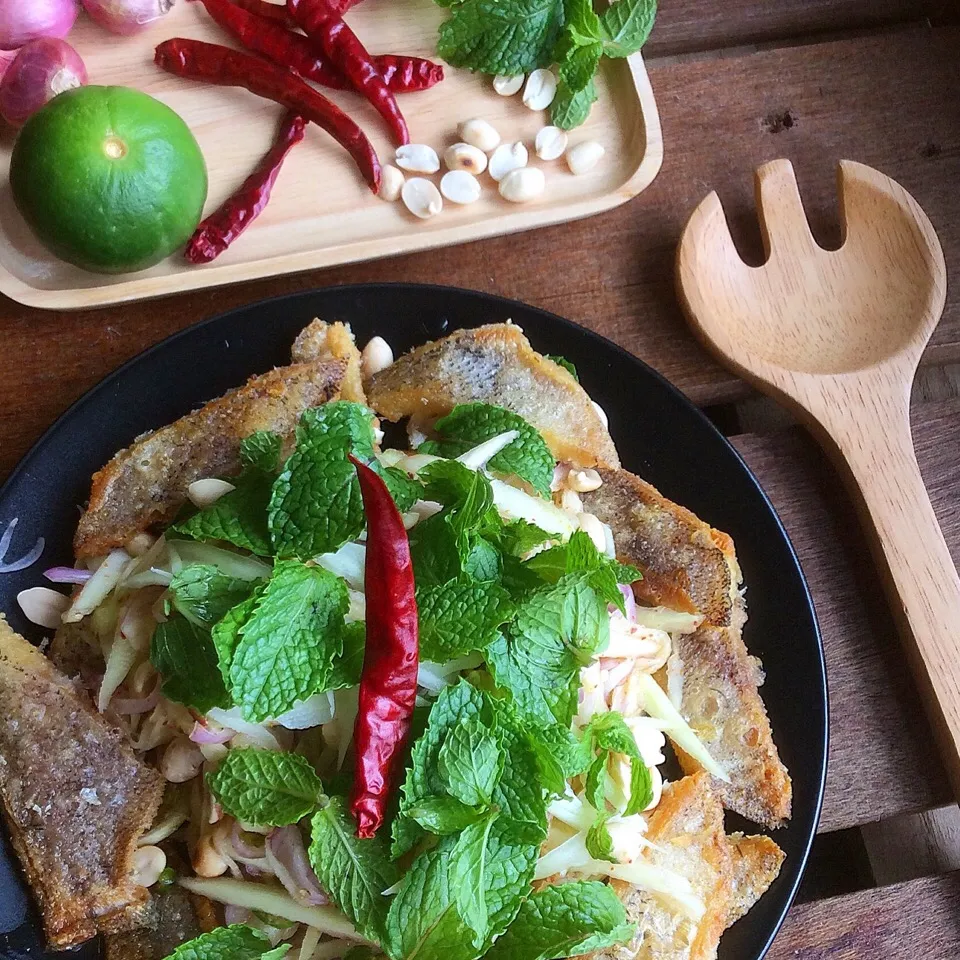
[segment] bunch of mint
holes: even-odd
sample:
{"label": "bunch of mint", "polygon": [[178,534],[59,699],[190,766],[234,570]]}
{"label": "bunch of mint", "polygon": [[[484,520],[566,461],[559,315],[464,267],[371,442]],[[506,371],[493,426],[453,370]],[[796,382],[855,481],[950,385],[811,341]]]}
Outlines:
{"label": "bunch of mint", "polygon": [[451,65],[493,75],[513,76],[557,64],[560,83],[550,111],[553,125],[569,130],[584,123],[596,98],[594,79],[602,57],[625,58],[640,50],[650,34],[656,14],[656,0],[616,0],[598,15],[591,0],[437,0],[439,5],[450,8],[451,16],[441,25],[437,53]]}

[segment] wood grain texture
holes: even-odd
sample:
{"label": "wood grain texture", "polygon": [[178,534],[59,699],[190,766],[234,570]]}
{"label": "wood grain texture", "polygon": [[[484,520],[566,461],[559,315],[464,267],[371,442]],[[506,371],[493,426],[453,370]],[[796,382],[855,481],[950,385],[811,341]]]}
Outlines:
{"label": "wood grain texture", "polygon": [[789,914],[782,930],[767,956],[769,960],[953,960],[960,954],[960,871],[944,875],[797,906]]}
{"label": "wood grain texture", "polygon": [[660,5],[656,27],[648,43],[647,52],[651,55],[687,53],[752,43],[773,42],[840,31],[882,27],[919,20],[931,14],[932,8],[944,0],[790,0],[734,0],[720,5],[706,0],[688,0],[688,2],[667,2]]}
{"label": "wood grain texture", "polygon": [[960,808],[955,804],[920,813],[864,825],[861,830],[875,882],[881,886],[960,869]]}
{"label": "wood grain texture", "polygon": [[910,393],[919,358],[941,314],[946,295],[946,263],[933,227],[921,208],[896,182],[867,165],[841,160],[839,182],[845,242],[837,251],[823,251],[809,232],[791,163],[781,158],[756,170],[757,201],[766,261],[761,267],[748,267],[736,252],[717,193],[710,193],[692,214],[680,241],[677,263],[677,286],[690,322],[706,345],[732,369],[784,403],[814,431],[838,465],[870,536],[911,665],[956,794],[960,798],[960,652],[954,626],[960,619],[960,579],[928,497],[913,448],[910,425]]}
{"label": "wood grain texture", "polygon": [[[706,356],[686,329],[673,291],[672,268],[675,247],[687,215],[711,188],[717,188],[740,239],[748,226],[759,243],[749,174],[757,164],[779,156],[791,156],[798,172],[805,205],[817,236],[836,223],[835,160],[846,155],[862,159],[897,177],[930,213],[945,249],[949,269],[960,264],[960,124],[957,119],[960,30],[914,31],[706,62],[677,64],[654,69],[651,76],[660,104],[667,150],[662,174],[641,197],[610,213],[572,224],[415,255],[196,292],[146,304],[60,314],[31,310],[0,297],[0,328],[6,357],[16,357],[0,381],[0,474],[5,474],[59,412],[117,365],[168,334],[215,313],[265,297],[337,283],[391,280],[455,284],[514,297],[563,315],[605,335],[656,367],[699,403],[714,403],[744,396],[748,388]],[[944,318],[925,359],[938,362],[960,357],[960,287],[949,292]]]}
{"label": "wood grain texture", "polygon": [[[864,537],[834,470],[807,435],[796,429],[772,437],[740,436],[734,442],[770,497],[792,540],[809,583],[824,640],[831,703],[830,754],[821,831],[830,831],[928,808],[948,801],[951,796],[944,771],[933,746],[931,730],[919,708],[919,697],[905,667],[894,625],[869,557]],[[960,542],[960,526],[945,526],[951,541]]]}
{"label": "wood grain texture", "polygon": [[[585,175],[573,176],[563,162],[542,165],[549,187],[535,202],[514,205],[500,197],[491,178],[483,176],[481,198],[468,206],[447,203],[440,216],[418,221],[401,203],[384,203],[371,193],[346,151],[312,124],[303,145],[291,153],[273,191],[269,207],[231,248],[209,265],[198,269],[177,253],[148,270],[122,275],[93,274],[65,263],[43,249],[19,215],[9,190],[0,190],[0,291],[22,303],[58,308],[95,306],[452,244],[584,217],[621,205],[648,186],[660,168],[663,152],[656,107],[641,55],[610,60],[597,75],[598,100],[571,142],[594,138],[606,147],[604,159]],[[198,3],[177,3],[156,30],[147,30],[118,43],[88,18],[82,18],[70,35],[94,83],[132,85],[172,107],[189,124],[205,155],[211,185],[204,213],[213,212],[243,181],[273,141],[284,108],[243,90],[187,81],[163,72],[153,61],[153,49],[160,39],[176,35],[215,43],[232,42]],[[413,140],[442,150],[457,140],[457,123],[476,115],[492,121],[505,141],[531,140],[548,120],[546,113],[528,110],[518,97],[499,97],[486,76],[450,69],[443,82],[429,90],[400,98]],[[351,12],[351,24],[371,51],[397,51],[429,58],[435,50],[437,30],[447,15],[439,6],[415,0],[374,0]],[[365,100],[352,93],[324,90],[364,128],[383,163],[393,159],[394,147],[381,120]],[[6,183],[11,153],[9,140],[0,141],[0,182]]]}

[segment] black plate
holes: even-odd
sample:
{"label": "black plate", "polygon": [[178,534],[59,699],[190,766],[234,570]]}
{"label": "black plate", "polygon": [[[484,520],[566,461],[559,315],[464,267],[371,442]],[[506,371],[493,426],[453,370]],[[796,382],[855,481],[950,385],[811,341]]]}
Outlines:
{"label": "black plate", "polygon": [[[165,424],[259,372],[287,362],[293,337],[315,316],[350,321],[360,343],[379,333],[399,352],[452,330],[510,318],[522,327],[536,349],[573,359],[587,391],[604,407],[625,467],[645,477],[667,495],[734,537],[748,592],[750,617],[744,634],[751,652],[763,658],[767,677],[763,690],[777,743],[794,781],[794,812],[791,824],[774,835],[788,855],[780,877],[752,912],[723,936],[720,960],[761,960],[796,893],[818,821],[825,777],[827,750],[827,690],[822,647],[810,597],[793,549],[770,503],[734,449],[691,403],[649,367],[608,341],[565,320],[514,301],[451,288],[387,284],[337,287],[275,299],[238,309],[176,334],[123,366],[83,397],[44,435],[0,490],[0,532],[14,516],[20,520],[8,558],[22,555],[40,535],[47,540],[41,562],[25,572],[0,577],[0,606],[16,629],[37,640],[39,631],[24,621],[15,602],[17,591],[43,582],[39,573],[47,566],[72,561],[71,542],[80,506],[89,494],[90,475],[138,434]],[[28,901],[5,838],[0,855],[0,932],[0,956],[6,960],[44,956],[40,928],[32,912],[24,922]],[[92,943],[71,956],[97,958],[98,946]]]}

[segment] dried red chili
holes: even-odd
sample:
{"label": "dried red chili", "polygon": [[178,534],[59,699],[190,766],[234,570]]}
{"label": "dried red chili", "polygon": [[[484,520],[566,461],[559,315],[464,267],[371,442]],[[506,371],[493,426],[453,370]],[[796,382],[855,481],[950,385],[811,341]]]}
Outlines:
{"label": "dried red chili", "polygon": [[367,523],[365,573],[366,595],[366,642],[359,694],[359,709],[354,728],[356,766],[349,807],[357,823],[357,835],[362,839],[373,837],[382,823],[404,744],[408,738],[416,697],[419,654],[418,616],[414,577],[408,537],[399,511],[381,477],[351,455],[359,480]]}
{"label": "dried red chili", "polygon": [[199,264],[212,262],[230,246],[260,214],[268,203],[279,172],[290,150],[305,137],[306,119],[293,113],[286,115],[273,146],[256,169],[245,181],[238,191],[200,224],[185,249],[185,257],[190,263]]}
{"label": "dried red chili", "polygon": [[[234,0],[235,4],[249,11],[284,24],[296,29],[298,25],[288,12],[284,3],[273,3],[268,0]],[[325,0],[325,5],[330,16],[341,16],[362,0]]]}
{"label": "dried red chili", "polygon": [[407,125],[392,93],[387,86],[367,50],[346,23],[339,17],[331,16],[325,0],[287,0],[287,8],[307,35],[319,45],[326,56],[346,76],[357,91],[363,94],[388,122],[398,144],[410,143]]}
{"label": "dried red chili", "polygon": [[287,69],[271,64],[252,54],[192,39],[176,38],[161,43],[156,49],[155,61],[164,70],[178,76],[218,85],[242,87],[255,94],[278,103],[324,129],[350,153],[373,191],[378,193],[380,181],[380,163],[372,145],[358,125],[340,109]]}
{"label": "dried red chili", "polygon": [[[326,59],[309,39],[301,34],[291,32],[277,19],[262,16],[246,8],[244,3],[236,3],[231,0],[201,0],[211,18],[238,40],[248,49],[265,57],[278,65],[288,67],[305,79],[336,89],[352,89],[352,85],[341,72]],[[389,89],[395,92],[412,92],[429,88],[444,78],[442,66],[421,58],[392,55],[373,57],[374,63]],[[260,6],[279,10],[286,16],[285,8],[259,0]]]}

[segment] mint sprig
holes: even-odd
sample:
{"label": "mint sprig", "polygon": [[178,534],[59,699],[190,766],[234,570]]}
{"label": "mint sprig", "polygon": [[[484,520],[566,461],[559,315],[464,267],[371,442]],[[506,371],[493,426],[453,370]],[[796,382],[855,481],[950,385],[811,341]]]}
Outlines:
{"label": "mint sprig", "polygon": [[250,595],[255,586],[254,582],[233,578],[221,573],[216,566],[207,564],[188,564],[175,574],[169,586],[172,606],[193,623],[208,627],[222,619],[228,611]]}
{"label": "mint sprig", "polygon": [[280,752],[251,747],[231,749],[216,770],[207,776],[207,783],[211,791],[226,811],[240,821],[260,826],[283,826],[296,823],[315,809],[322,798],[322,784],[308,760],[299,754]]}
{"label": "mint sprig", "polygon": [[187,619],[182,614],[175,614],[165,622],[158,625],[151,641],[150,660],[162,679],[161,692],[169,699],[204,713],[214,707],[227,708],[232,705],[219,668],[217,651],[208,628]]}
{"label": "mint sprig", "polygon": [[495,582],[474,582],[463,577],[438,586],[423,587],[417,591],[420,631],[420,660],[442,663],[471,652],[481,650],[494,638],[500,626],[511,618],[514,612],[514,606],[506,590]]}
{"label": "mint sprig", "polygon": [[265,934],[245,924],[232,924],[203,934],[179,946],[165,960],[278,960],[286,954],[290,948],[290,944],[284,944],[272,949],[269,940]]}

